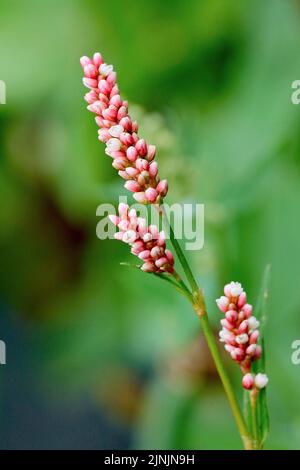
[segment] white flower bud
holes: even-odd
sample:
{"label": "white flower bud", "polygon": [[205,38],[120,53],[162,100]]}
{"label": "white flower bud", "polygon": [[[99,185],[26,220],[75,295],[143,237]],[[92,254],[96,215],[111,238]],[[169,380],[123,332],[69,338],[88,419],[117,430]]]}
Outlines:
{"label": "white flower bud", "polygon": [[256,387],[260,389],[265,388],[268,383],[268,379],[269,380],[266,374],[260,373],[258,373],[255,378],[255,383]]}
{"label": "white flower bud", "polygon": [[248,342],[249,338],[247,334],[245,333],[246,334],[241,334],[237,336],[236,337],[236,342],[239,344],[244,344]]}
{"label": "white flower bud", "polygon": [[253,331],[257,329],[259,327],[260,323],[256,318],[255,316],[251,316],[248,320],[249,330]]}
{"label": "white flower bud", "polygon": [[99,72],[103,77],[107,77],[113,70],[113,66],[105,63],[102,63],[99,68]]}
{"label": "white flower bud", "polygon": [[124,130],[123,126],[119,125],[115,125],[110,128],[108,132],[112,137],[119,138],[120,135]]}

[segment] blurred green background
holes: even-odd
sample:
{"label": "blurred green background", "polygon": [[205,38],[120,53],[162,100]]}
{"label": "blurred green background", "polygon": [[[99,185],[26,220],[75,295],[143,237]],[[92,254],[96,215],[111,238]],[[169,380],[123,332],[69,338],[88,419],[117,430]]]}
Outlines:
{"label": "blurred green background", "polygon": [[[205,249],[188,255],[206,294],[210,317],[217,330],[220,317],[214,302],[226,281],[239,280],[248,293],[249,302],[255,303],[266,263],[272,263],[272,272],[266,345],[271,425],[268,449],[300,449],[300,367],[291,363],[291,342],[300,338],[299,216],[300,200],[300,107],[291,104],[291,83],[300,77],[300,2],[289,0],[188,0],[116,1],[82,0],[0,0],[0,79],[7,83],[7,105],[0,105],[0,261],[0,338],[7,343],[7,365],[0,368],[0,448],[161,448],[238,449],[242,447],[224,395],[191,307],[173,289],[156,279],[118,264],[131,259],[126,246],[114,241],[99,241],[96,236],[96,207],[103,202],[117,203],[123,187],[98,141],[94,118],[85,109],[79,57],[100,50],[108,63],[114,63],[122,95],[130,101],[132,114],[139,118],[140,134],[157,146],[160,174],[170,180],[169,202],[197,202],[205,204]],[[235,365],[227,361],[233,379],[240,391],[240,373]]]}

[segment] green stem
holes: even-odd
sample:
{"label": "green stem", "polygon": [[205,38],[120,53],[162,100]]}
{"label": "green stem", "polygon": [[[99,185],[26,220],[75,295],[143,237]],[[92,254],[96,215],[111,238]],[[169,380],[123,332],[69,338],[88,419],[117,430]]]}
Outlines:
{"label": "green stem", "polygon": [[253,440],[254,446],[256,450],[258,447],[258,432],[257,413],[256,407],[257,401],[257,393],[258,393],[257,389],[253,389],[250,393],[251,416],[252,420],[252,427],[254,442]]}
{"label": "green stem", "polygon": [[172,227],[168,219],[167,219],[165,211],[163,205],[158,208],[160,215],[164,216],[164,220],[169,230],[170,235],[170,239],[179,260],[185,273],[190,285],[192,290],[193,296],[198,296],[199,288],[186,258],[176,238]]}
{"label": "green stem", "polygon": [[210,325],[205,305],[204,296],[197,283],[186,258],[175,236],[172,228],[166,216],[163,206],[158,208],[160,214],[165,217],[165,221],[168,225],[170,233],[170,239],[176,253],[191,287],[192,293],[191,302],[196,313],[200,320],[207,343],[214,361],[225,391],[243,443],[246,450],[251,450],[254,448],[251,436],[248,430],[228,376],[223,364],[212,329]]}

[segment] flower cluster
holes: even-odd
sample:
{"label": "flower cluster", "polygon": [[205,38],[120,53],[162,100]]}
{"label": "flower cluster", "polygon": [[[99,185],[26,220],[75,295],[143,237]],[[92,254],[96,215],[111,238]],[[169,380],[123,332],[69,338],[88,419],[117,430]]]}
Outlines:
{"label": "flower cluster", "polygon": [[132,121],[128,113],[128,103],[121,99],[115,73],[112,66],[104,63],[100,53],[95,53],[93,59],[83,56],[80,61],[84,71],[83,84],[91,90],[84,96],[88,106],[88,110],[96,114],[96,122],[99,127],[99,140],[106,144],[106,154],[113,158],[113,167],[118,170],[119,175],[126,180],[125,188],[134,193],[133,196],[138,203],[157,203],[166,196],[168,189],[167,180],[159,180],[157,164],[154,160],[156,151],[155,145],[148,145],[144,139],[139,138],[137,121]]}
{"label": "flower cluster", "polygon": [[225,342],[225,348],[232,358],[239,364],[243,374],[242,384],[245,389],[252,389],[254,385],[258,388],[262,388],[267,385],[268,379],[265,374],[257,374],[256,377],[250,372],[252,362],[260,358],[261,354],[261,347],[257,344],[259,337],[259,322],[252,314],[253,306],[247,303],[247,297],[240,283],[235,282],[225,285],[224,290],[225,295],[216,300],[219,309],[225,314],[225,318],[221,320],[222,329],[219,334],[221,342]]}
{"label": "flower cluster", "polygon": [[144,272],[159,273],[166,272],[172,274],[174,273],[174,259],[170,250],[166,249],[165,239],[165,235],[162,230],[160,233],[156,225],[147,226],[145,218],[138,217],[135,209],[130,209],[128,204],[120,203],[118,209],[119,215],[110,215],[109,217],[113,224],[119,228],[119,232],[115,233],[115,238],[124,242],[130,245],[132,254],[136,255],[139,259],[143,261],[141,268]]}

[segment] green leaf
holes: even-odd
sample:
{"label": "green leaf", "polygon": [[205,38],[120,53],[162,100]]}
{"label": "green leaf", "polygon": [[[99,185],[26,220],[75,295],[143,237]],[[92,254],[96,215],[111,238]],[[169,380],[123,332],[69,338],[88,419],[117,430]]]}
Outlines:
{"label": "green leaf", "polygon": [[[256,315],[260,322],[260,328],[262,352],[261,358],[255,363],[253,368],[255,373],[261,372],[265,372],[265,349],[264,332],[267,320],[267,306],[269,294],[269,286],[271,267],[267,265],[264,272],[261,291],[257,302]],[[257,401],[257,410],[259,434],[259,447],[262,448],[268,436],[270,427],[269,417],[266,388],[259,390]]]}

